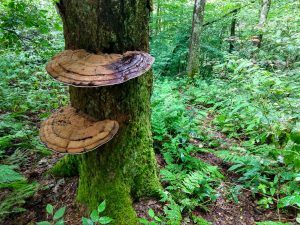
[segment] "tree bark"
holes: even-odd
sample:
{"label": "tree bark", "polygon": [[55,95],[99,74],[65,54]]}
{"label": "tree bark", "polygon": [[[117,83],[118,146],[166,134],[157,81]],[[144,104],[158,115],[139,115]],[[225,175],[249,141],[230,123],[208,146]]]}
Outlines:
{"label": "tree bark", "polygon": [[[235,38],[236,24],[236,18],[238,10],[236,9],[233,13],[231,24],[230,32],[230,36],[232,39]],[[232,52],[234,49],[234,41],[232,40],[231,42],[230,40],[229,53],[233,53]]]}
{"label": "tree bark", "polygon": [[270,8],[271,4],[271,0],[262,0],[262,3],[260,13],[259,21],[258,25],[259,33],[258,37],[259,41],[257,46],[260,48],[262,43],[263,33],[262,35],[262,30],[266,22]]}
{"label": "tree bark", "polygon": [[[100,202],[105,199],[107,203],[105,214],[113,218],[115,224],[139,224],[131,203],[138,198],[153,195],[160,187],[156,172],[156,164],[154,152],[152,146],[152,140],[150,120],[150,100],[152,85],[152,72],[148,72],[140,77],[119,85],[95,88],[86,88],[70,87],[70,97],[72,106],[84,112],[97,119],[110,119],[117,120],[120,125],[117,135],[108,143],[94,151],[76,157],[80,179],[77,194],[77,199],[88,206],[90,210],[95,209]],[[136,50],[149,51],[148,43],[149,31],[148,25],[149,21],[150,2],[145,0],[61,0],[57,5],[63,21],[65,42],[65,49],[85,49],[91,52],[116,53],[122,53],[129,50]],[[67,168],[74,168],[72,165]]]}
{"label": "tree bark", "polygon": [[191,39],[189,52],[187,70],[188,76],[193,77],[197,74],[199,73],[200,59],[200,49],[201,35],[203,24],[204,16],[204,12],[206,1],[207,0],[195,0],[193,16],[192,29]]}

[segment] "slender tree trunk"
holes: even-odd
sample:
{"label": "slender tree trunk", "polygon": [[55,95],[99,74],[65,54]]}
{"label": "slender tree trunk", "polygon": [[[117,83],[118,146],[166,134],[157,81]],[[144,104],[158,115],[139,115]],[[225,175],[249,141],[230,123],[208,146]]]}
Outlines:
{"label": "slender tree trunk", "polygon": [[[140,77],[119,85],[95,88],[86,88],[70,87],[71,105],[98,119],[113,119],[118,121],[120,125],[118,133],[111,141],[94,151],[76,157],[79,165],[79,185],[76,198],[90,209],[95,209],[99,202],[105,199],[107,203],[107,209],[106,214],[114,219],[114,224],[123,225],[139,224],[132,203],[137,198],[153,195],[160,187],[156,172],[156,165],[154,152],[152,146],[152,141],[150,119],[150,98],[152,86],[152,71]],[[65,42],[65,49],[85,49],[91,52],[122,53],[128,50],[137,50],[148,51],[148,41],[149,31],[148,26],[149,20],[150,2],[145,0],[61,0],[57,5],[63,21]]]}
{"label": "slender tree trunk", "polygon": [[236,29],[236,18],[238,10],[237,8],[233,13],[232,19],[231,23],[230,34],[231,39],[229,49],[229,53],[233,53],[232,52],[234,49],[234,45],[235,41],[234,43],[236,32],[235,33]]}
{"label": "slender tree trunk", "polygon": [[156,16],[156,25],[155,34],[157,35],[161,30],[161,4],[160,0],[157,1]]}
{"label": "slender tree trunk", "polygon": [[262,0],[262,3],[260,13],[259,21],[258,25],[259,33],[258,37],[259,41],[257,46],[260,48],[262,43],[263,33],[262,35],[262,30],[266,22],[270,8],[271,4],[271,0]]}
{"label": "slender tree trunk", "polygon": [[204,12],[205,8],[206,0],[195,0],[193,16],[192,29],[191,39],[189,53],[188,59],[187,72],[190,77],[194,77],[195,74],[199,73],[200,59],[200,47],[201,35],[204,17]]}

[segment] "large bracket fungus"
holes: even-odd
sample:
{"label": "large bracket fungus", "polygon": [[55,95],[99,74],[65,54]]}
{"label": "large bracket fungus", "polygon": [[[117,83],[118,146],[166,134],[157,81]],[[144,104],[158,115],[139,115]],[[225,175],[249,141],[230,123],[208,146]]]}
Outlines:
{"label": "large bracket fungus", "polygon": [[50,116],[47,120],[42,123],[40,130],[40,138],[43,143],[49,148],[55,151],[62,153],[71,153],[69,154],[83,153],[94,149],[104,144],[113,138],[113,136],[117,133],[119,126],[118,121],[110,120],[96,121],[85,114],[80,112],[71,106],[68,106],[60,109]]}
{"label": "large bracket fungus", "polygon": [[[129,51],[123,54],[93,54],[82,49],[77,50],[66,50],[53,57],[46,67],[47,72],[55,79],[68,85],[80,87],[96,87],[120,84],[143,74],[149,70],[155,59],[147,53],[139,51]],[[110,120],[96,121],[85,114],[79,112],[74,108],[69,106],[61,109],[50,116],[47,120],[42,123],[40,130],[40,137],[43,143],[49,148],[57,152],[75,154],[90,151],[108,142],[117,133],[119,126],[117,121]]]}
{"label": "large bracket fungus", "polygon": [[83,87],[93,87],[113,85],[122,83],[139,76],[143,74],[149,70],[155,59],[147,53],[139,51],[129,51],[123,54],[93,54],[81,49],[79,50],[66,50],[52,58],[52,60],[47,64],[46,69],[49,74],[55,79],[68,85]]}

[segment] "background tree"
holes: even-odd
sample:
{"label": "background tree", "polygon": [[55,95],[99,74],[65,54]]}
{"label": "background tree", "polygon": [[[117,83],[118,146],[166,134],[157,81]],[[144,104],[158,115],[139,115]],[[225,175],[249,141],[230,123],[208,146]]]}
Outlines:
{"label": "background tree", "polygon": [[187,71],[189,76],[192,77],[199,72],[200,60],[199,53],[200,55],[200,48],[201,34],[203,23],[206,0],[195,0],[193,16],[192,29],[190,46],[188,58]]}
{"label": "background tree", "polygon": [[230,32],[231,42],[230,40],[229,53],[231,53],[234,49],[234,44],[236,40],[236,36],[235,38],[236,32],[236,26],[237,18],[236,20],[237,14],[237,13],[239,9],[235,9],[234,11],[233,9],[232,22],[231,20]]}
{"label": "background tree", "polygon": [[259,33],[258,40],[259,38],[258,47],[261,47],[263,35],[262,33],[262,29],[263,29],[267,20],[268,15],[271,5],[271,0],[262,0],[260,12],[259,21],[258,25]]}
{"label": "background tree", "polygon": [[[150,120],[150,98],[152,86],[152,72],[148,73],[136,79],[131,80],[123,84],[108,87],[92,88],[86,88],[70,87],[70,96],[72,106],[83,111],[91,116],[100,120],[105,119],[117,120],[121,126],[117,135],[103,147],[92,152],[76,157],[80,177],[77,198],[80,202],[84,203],[91,209],[96,207],[99,202],[105,199],[107,203],[107,214],[113,218],[116,224],[138,224],[132,204],[133,200],[154,194],[160,186],[156,174],[156,166],[152,143]],[[65,49],[85,49],[94,53],[100,52],[107,53],[122,53],[129,50],[140,50],[149,51],[148,36],[149,31],[148,27],[150,8],[150,2],[141,0],[133,2],[129,0],[122,1],[100,0],[96,1],[80,0],[60,0],[57,5],[63,21],[65,42]],[[65,167],[66,160],[57,165],[56,171]]]}
{"label": "background tree", "polygon": [[161,28],[161,5],[160,0],[158,0],[156,6],[156,15],[155,30],[155,35],[156,35],[160,32]]}

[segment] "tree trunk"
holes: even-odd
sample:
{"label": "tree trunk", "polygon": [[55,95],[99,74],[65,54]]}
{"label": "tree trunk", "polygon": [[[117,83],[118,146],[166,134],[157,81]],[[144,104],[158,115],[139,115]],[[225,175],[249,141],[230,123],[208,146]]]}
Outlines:
{"label": "tree trunk", "polygon": [[193,16],[192,29],[191,39],[189,53],[188,59],[187,72],[190,77],[194,77],[195,75],[199,73],[200,59],[200,46],[202,26],[203,26],[204,12],[206,1],[207,0],[195,0]]}
{"label": "tree trunk", "polygon": [[157,1],[156,16],[156,22],[155,35],[159,34],[159,33],[161,30],[161,4],[160,0]]}
{"label": "tree trunk", "polygon": [[229,49],[229,53],[233,53],[232,52],[234,49],[234,45],[235,41],[234,43],[235,38],[236,24],[236,18],[238,10],[239,9],[237,9],[233,11],[233,15],[231,23],[230,34],[231,39]]}
{"label": "tree trunk", "polygon": [[[152,85],[152,72],[148,72],[140,77],[119,85],[95,88],[87,88],[69,87],[72,106],[98,119],[110,119],[117,120],[120,125],[117,135],[108,143],[94,151],[76,157],[79,165],[79,185],[76,198],[81,202],[86,204],[90,210],[95,209],[100,202],[105,199],[107,203],[105,214],[113,218],[115,224],[139,224],[131,203],[138,198],[153,195],[160,187],[156,172],[156,163],[152,143],[150,119],[150,100]],[[149,51],[148,41],[149,31],[148,27],[150,6],[150,1],[140,0],[61,0],[57,5],[63,21],[65,42],[65,49],[85,49],[91,52],[116,53],[122,53],[128,50],[136,50]]]}
{"label": "tree trunk", "polygon": [[262,30],[266,22],[267,18],[270,8],[271,4],[271,0],[262,0],[262,3],[260,12],[260,16],[258,25],[259,33],[258,37],[259,41],[257,46],[260,48],[262,43],[262,39],[263,35],[262,34]]}

